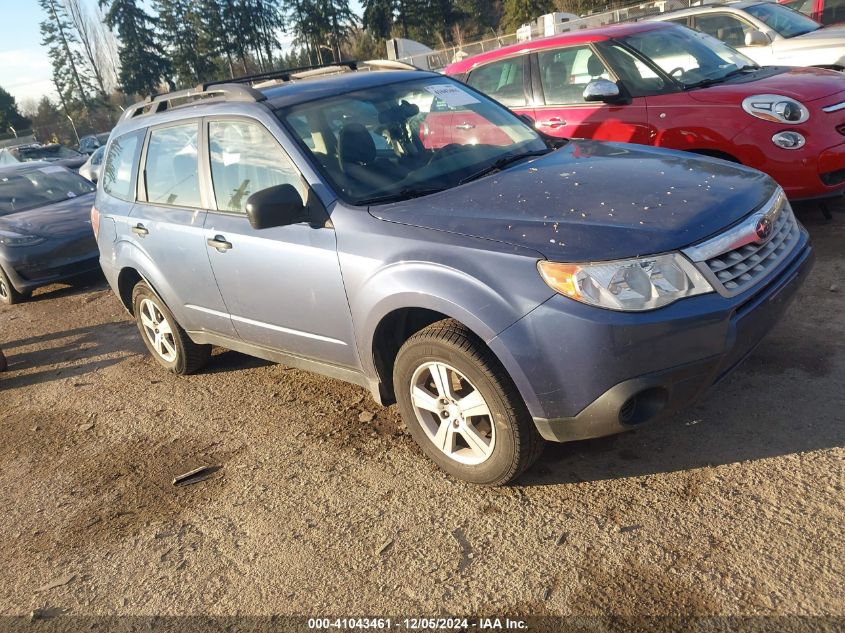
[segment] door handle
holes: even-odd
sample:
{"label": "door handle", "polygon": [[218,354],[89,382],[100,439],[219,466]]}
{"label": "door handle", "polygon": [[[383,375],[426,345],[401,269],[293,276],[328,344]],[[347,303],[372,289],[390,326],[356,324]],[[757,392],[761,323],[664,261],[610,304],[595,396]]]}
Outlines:
{"label": "door handle", "polygon": [[473,124],[467,123],[463,123],[461,124],[455,125],[455,129],[463,130],[467,130],[474,129],[476,126]]}
{"label": "door handle", "polygon": [[557,128],[566,126],[567,122],[560,118],[556,117],[550,119],[546,121],[543,121],[538,124],[540,127]]}
{"label": "door handle", "polygon": [[132,232],[141,237],[143,237],[149,234],[149,230],[145,228],[143,224],[140,223],[130,229]]}
{"label": "door handle", "polygon": [[208,239],[207,242],[208,246],[215,248],[219,252],[224,252],[232,248],[232,244],[226,240],[224,236],[220,235],[216,235],[213,239]]}

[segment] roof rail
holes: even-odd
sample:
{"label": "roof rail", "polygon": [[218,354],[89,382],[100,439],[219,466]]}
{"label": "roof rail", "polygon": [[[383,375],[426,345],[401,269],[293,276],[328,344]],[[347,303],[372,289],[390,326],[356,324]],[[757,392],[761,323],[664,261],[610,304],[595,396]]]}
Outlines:
{"label": "roof rail", "polygon": [[259,102],[266,99],[265,95],[255,88],[293,80],[305,79],[324,75],[356,71],[365,67],[369,70],[421,70],[411,64],[393,60],[372,60],[360,62],[352,60],[265,72],[229,79],[212,81],[200,84],[193,88],[156,95],[151,95],[144,100],[126,108],[120,118],[119,123],[137,116],[153,114],[202,101],[217,99],[232,101]]}
{"label": "roof rail", "polygon": [[153,114],[178,107],[190,105],[196,102],[214,99],[224,99],[230,101],[255,102],[266,99],[265,95],[252,87],[228,82],[216,82],[210,90],[208,84],[201,84],[193,88],[156,95],[150,95],[143,101],[126,108],[120,118],[119,122],[133,118],[137,116]]}
{"label": "roof rail", "polygon": [[235,84],[263,82],[268,80],[279,79],[283,81],[289,81],[293,76],[310,71],[314,71],[324,69],[332,69],[331,72],[339,72],[342,67],[352,71],[357,70],[358,62],[353,60],[305,66],[287,69],[283,69],[239,77],[231,79],[214,81],[203,84],[206,88],[212,86],[231,83]]}

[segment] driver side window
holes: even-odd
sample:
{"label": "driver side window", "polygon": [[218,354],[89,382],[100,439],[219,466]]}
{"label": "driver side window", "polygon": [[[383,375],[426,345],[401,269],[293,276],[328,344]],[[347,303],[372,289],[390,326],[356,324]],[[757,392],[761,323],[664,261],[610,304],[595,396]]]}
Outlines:
{"label": "driver side window", "polygon": [[610,74],[600,58],[587,46],[545,51],[538,54],[541,81],[547,105],[584,104],[583,91],[590,82],[597,79],[611,79]]}
{"label": "driver side window", "polygon": [[246,201],[252,193],[281,184],[291,184],[298,190],[304,203],[307,199],[307,186],[299,171],[271,134],[261,124],[238,120],[211,121],[208,128],[209,152],[212,180],[217,209],[223,211],[245,213]]}

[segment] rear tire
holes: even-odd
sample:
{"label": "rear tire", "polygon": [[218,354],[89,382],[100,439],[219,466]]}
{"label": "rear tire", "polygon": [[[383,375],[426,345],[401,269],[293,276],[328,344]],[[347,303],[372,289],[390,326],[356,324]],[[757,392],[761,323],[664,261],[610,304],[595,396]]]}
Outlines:
{"label": "rear tire", "polygon": [[22,293],[16,290],[4,270],[0,266],[0,304],[5,305],[14,305],[23,302],[29,297],[31,293]]}
{"label": "rear tire", "polygon": [[178,375],[186,375],[194,373],[206,365],[211,355],[212,346],[208,345],[200,345],[193,342],[177,322],[170,310],[145,282],[141,281],[134,286],[132,297],[133,312],[142,339],[151,355],[162,367]]}
{"label": "rear tire", "polygon": [[472,483],[494,486],[509,483],[533,464],[543,451],[544,443],[516,387],[498,360],[481,340],[459,322],[449,319],[432,324],[409,338],[398,352],[394,367],[394,390],[401,413],[414,438],[426,454],[439,466],[454,477]]}

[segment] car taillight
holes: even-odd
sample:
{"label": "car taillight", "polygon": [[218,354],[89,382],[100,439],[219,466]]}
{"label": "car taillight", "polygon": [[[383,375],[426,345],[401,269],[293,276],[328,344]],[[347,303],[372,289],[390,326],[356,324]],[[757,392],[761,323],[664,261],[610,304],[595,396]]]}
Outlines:
{"label": "car taillight", "polygon": [[100,216],[99,212],[94,205],[91,209],[91,223],[95,239],[98,239],[99,228]]}

